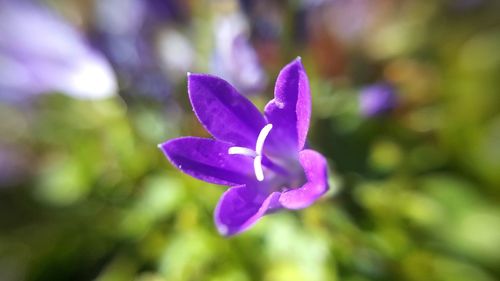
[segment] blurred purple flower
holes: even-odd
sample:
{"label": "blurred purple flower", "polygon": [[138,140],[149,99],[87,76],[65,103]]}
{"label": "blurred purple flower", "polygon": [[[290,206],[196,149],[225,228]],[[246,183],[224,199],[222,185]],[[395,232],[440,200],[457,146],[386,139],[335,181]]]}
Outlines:
{"label": "blurred purple flower", "polygon": [[249,42],[247,23],[243,15],[237,13],[233,13],[228,15],[222,16],[216,20],[215,31],[215,46],[214,59],[212,65],[213,72],[232,84],[242,93],[248,95],[254,94],[263,90],[267,83],[267,78],[258,60],[257,54]]}
{"label": "blurred purple flower", "polygon": [[328,190],[327,173],[327,162],[321,154],[313,150],[305,149],[306,136],[308,131],[311,111],[311,99],[308,79],[300,59],[296,59],[281,70],[275,86],[275,98],[268,103],[262,115],[256,107],[227,82],[215,76],[200,74],[189,74],[188,79],[188,92],[195,114],[203,125],[215,139],[192,137],[182,137],[165,142],[159,146],[173,165],[187,174],[210,183],[231,186],[222,196],[214,212],[214,219],[219,232],[223,235],[233,235],[248,229],[264,215],[282,209],[300,209],[309,206]]}
{"label": "blurred purple flower", "polygon": [[108,0],[106,1],[95,1],[95,20],[90,33],[95,45],[108,57],[119,76],[122,88],[126,94],[133,95],[139,93],[147,95],[157,99],[163,99],[167,98],[171,85],[167,76],[163,70],[169,67],[164,67],[161,63],[172,56],[163,56],[161,61],[155,43],[160,39],[173,37],[169,36],[158,37],[158,34],[165,25],[174,20],[185,21],[186,17],[181,1],[167,0],[162,1],[156,0]]}
{"label": "blurred purple flower", "polygon": [[46,92],[61,92],[77,98],[89,99],[104,98],[111,96],[116,90],[116,82],[113,72],[105,59],[91,48],[77,30],[47,9],[31,1],[14,1],[0,0],[0,100],[18,101],[30,96]]}
{"label": "blurred purple flower", "polygon": [[359,99],[360,110],[363,115],[369,117],[381,115],[390,111],[395,108],[397,103],[397,99],[396,94],[394,89],[391,85],[384,83],[379,83],[363,89],[360,94]]}

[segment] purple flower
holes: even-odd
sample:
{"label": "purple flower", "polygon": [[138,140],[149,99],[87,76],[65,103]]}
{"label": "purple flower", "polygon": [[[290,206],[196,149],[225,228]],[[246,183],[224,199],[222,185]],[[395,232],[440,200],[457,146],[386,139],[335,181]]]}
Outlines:
{"label": "purple flower", "polygon": [[360,108],[361,113],[365,116],[370,117],[381,115],[390,111],[395,107],[397,102],[396,95],[394,89],[391,85],[384,83],[379,83],[363,89],[360,94],[359,100]]}
{"label": "purple flower", "polygon": [[256,107],[227,82],[217,77],[203,74],[188,74],[188,90],[191,103],[199,120],[215,139],[192,137],[183,137],[171,140],[159,145],[171,163],[185,173],[210,183],[230,186],[228,190],[223,194],[215,210],[214,217],[217,228],[222,235],[233,235],[248,229],[264,215],[282,209],[300,209],[309,206],[328,190],[327,175],[327,162],[321,154],[311,149],[305,149],[306,138],[309,125],[311,109],[311,99],[308,79],[299,57],[283,68],[278,77],[275,88],[275,98],[268,103],[262,115]]}
{"label": "purple flower", "polygon": [[108,62],[98,53],[92,49],[77,30],[47,9],[35,2],[27,1],[6,1],[0,0],[0,100],[18,101],[33,95],[48,92],[59,91],[78,98],[90,99],[105,98],[115,94],[116,88],[115,77]]}

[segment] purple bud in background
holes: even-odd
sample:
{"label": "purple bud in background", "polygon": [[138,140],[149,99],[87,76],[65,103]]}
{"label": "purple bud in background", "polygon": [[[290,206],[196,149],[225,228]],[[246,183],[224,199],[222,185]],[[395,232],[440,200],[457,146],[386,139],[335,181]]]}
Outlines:
{"label": "purple bud in background", "polygon": [[248,30],[248,23],[242,14],[236,12],[217,18],[215,24],[215,46],[212,70],[215,74],[225,79],[233,85],[242,93],[246,95],[256,94],[264,89],[267,83],[267,78],[258,60],[257,53],[251,45],[249,41]]}
{"label": "purple bud in background", "polygon": [[89,46],[78,30],[44,7],[28,1],[0,1],[0,100],[19,101],[34,95],[49,92],[61,92],[77,98],[88,99],[96,99],[109,97],[116,92],[116,84],[115,77],[107,61],[98,53]]}
{"label": "purple bud in background", "polygon": [[368,117],[378,116],[391,111],[393,109],[394,109],[397,103],[397,98],[395,93],[395,89],[390,85],[386,83],[379,83],[362,89],[359,98],[359,102],[361,114]]}

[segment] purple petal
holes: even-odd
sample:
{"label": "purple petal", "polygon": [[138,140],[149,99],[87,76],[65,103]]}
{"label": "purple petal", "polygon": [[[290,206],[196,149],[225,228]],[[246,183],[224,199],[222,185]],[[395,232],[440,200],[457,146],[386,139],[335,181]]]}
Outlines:
{"label": "purple petal", "polygon": [[258,192],[256,188],[251,187],[244,185],[229,188],[221,197],[214,213],[215,222],[219,232],[223,235],[230,236],[246,230],[254,224],[267,212],[277,207],[280,192],[274,192],[266,196],[264,196]]}
{"label": "purple petal", "polygon": [[299,160],[304,170],[307,181],[304,185],[299,188],[290,190],[282,193],[279,201],[283,207],[290,209],[300,209],[309,206],[325,193],[328,189],[327,163],[325,158],[319,153],[312,150],[307,149],[299,152]]}
{"label": "purple petal", "polygon": [[275,87],[275,98],[268,103],[265,109],[265,114],[269,123],[273,124],[273,129],[269,137],[269,148],[274,151],[286,152],[293,151],[299,151],[303,149],[305,142],[309,126],[311,111],[311,100],[309,84],[307,76],[301,62],[299,57],[282,69],[277,79]]}
{"label": "purple petal", "polygon": [[201,74],[190,74],[188,77],[188,88],[190,99],[196,115],[205,128],[216,138],[222,141],[230,142],[236,145],[253,148],[260,130],[265,126],[266,122],[259,110],[247,99],[238,93],[236,89],[227,82],[220,78],[214,76]]}
{"label": "purple petal", "polygon": [[228,150],[231,144],[215,140],[195,137],[182,137],[165,142],[159,146],[172,164],[185,173],[201,180],[211,183],[223,185],[237,185],[246,183],[254,180],[252,159],[241,155],[229,155]]}

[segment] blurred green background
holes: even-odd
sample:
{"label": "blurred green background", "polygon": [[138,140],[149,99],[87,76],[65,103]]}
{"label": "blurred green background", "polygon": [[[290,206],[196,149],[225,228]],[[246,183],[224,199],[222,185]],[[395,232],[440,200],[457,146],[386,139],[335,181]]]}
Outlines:
{"label": "blurred green background", "polygon": [[[159,73],[170,84],[162,97],[151,96],[146,87],[130,87],[131,81],[112,61],[119,82],[116,95],[103,99],[78,99],[59,93],[47,93],[16,103],[0,101],[0,281],[31,280],[165,281],[170,280],[362,281],[369,280],[450,281],[500,281],[500,1],[468,0],[266,1],[191,1],[176,1],[183,15],[150,28],[154,62],[169,51],[173,56],[190,55],[178,65],[163,59]],[[228,239],[220,236],[213,225],[212,212],[225,187],[215,186],[188,177],[171,167],[156,145],[170,138],[186,135],[207,136],[193,114],[187,98],[185,71],[211,73],[217,34],[216,20],[235,13],[246,21],[245,33],[269,82],[250,97],[261,109],[273,94],[274,81],[280,68],[297,56],[301,56],[311,82],[313,105],[309,145],[326,156],[330,166],[331,191],[311,207],[297,212],[282,212],[265,217],[248,232]],[[56,0],[43,3],[62,15],[86,36],[91,33],[96,1]],[[359,105],[363,88],[382,82],[392,85],[397,101],[389,110],[375,116],[363,115]],[[166,30],[176,32],[188,45],[159,52],[158,34]]]}

